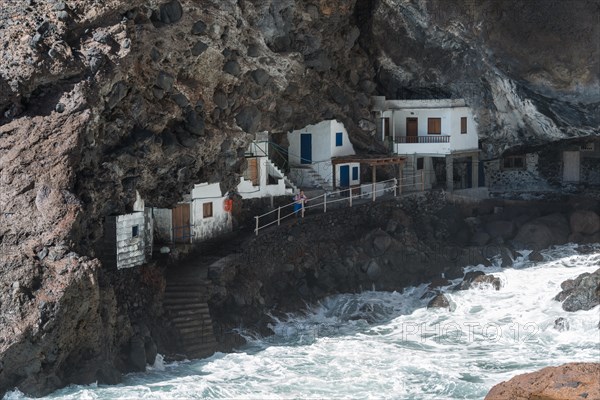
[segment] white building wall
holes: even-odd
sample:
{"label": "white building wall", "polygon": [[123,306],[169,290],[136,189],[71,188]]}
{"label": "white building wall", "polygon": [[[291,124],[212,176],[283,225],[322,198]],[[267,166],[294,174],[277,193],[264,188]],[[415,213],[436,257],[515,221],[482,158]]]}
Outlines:
{"label": "white building wall", "polygon": [[[300,138],[302,133],[310,133],[312,137],[312,164],[309,165],[328,185],[333,185],[333,169],[331,161],[331,157],[336,157],[347,156],[356,154],[346,129],[342,123],[335,120],[327,120],[314,125],[310,125],[300,130],[296,130],[288,134],[288,140],[289,144],[288,155],[289,162],[291,166],[309,166],[300,162],[301,142]],[[295,181],[301,186],[303,186],[303,182],[312,183],[308,172],[296,171],[297,176]],[[342,146],[336,146],[336,133],[342,132]],[[336,181],[339,186],[339,164],[336,171]],[[360,172],[359,179],[352,182],[352,176],[350,176],[351,184],[358,184],[360,181]]]}
{"label": "white building wall", "polygon": [[[258,175],[259,186],[254,186],[252,181],[248,180],[240,176],[240,182],[237,187],[237,191],[244,199],[257,198],[272,196],[279,196],[292,194],[293,190],[285,187],[284,173],[276,167],[268,158],[268,135],[265,139],[264,134],[260,137],[261,141],[258,141],[259,135],[257,133],[257,141],[253,141],[248,148],[248,153],[257,157]],[[269,175],[277,179],[277,184],[268,184],[269,180]]]}
{"label": "white building wall", "polygon": [[[328,158],[352,155],[356,154],[352,145],[349,139],[349,136],[345,127],[342,123],[335,120],[325,121],[330,123],[330,137],[331,139],[330,144],[331,152]],[[336,133],[341,131],[342,135],[342,146],[336,146]]]}
{"label": "white building wall", "polygon": [[[117,269],[128,268],[144,264],[146,260],[145,251],[148,240],[145,236],[146,229],[144,211],[121,215],[116,218],[116,243]],[[133,227],[138,226],[138,237],[133,237]],[[152,228],[148,231],[152,232]]]}
{"label": "white building wall", "polygon": [[[352,186],[357,185],[360,183],[360,178],[361,172],[360,167],[360,163],[349,163],[345,164],[337,164],[336,167],[336,186],[339,187],[341,183],[341,170],[342,166],[348,165],[349,167],[349,176],[350,182],[348,183]],[[352,171],[354,167],[358,167],[358,179],[352,179]],[[330,182],[334,179],[331,177]]]}
{"label": "white building wall", "polygon": [[[228,197],[221,194],[220,184],[216,183],[213,184],[204,183],[195,185],[192,191],[192,200],[190,214],[194,241],[200,241],[212,238],[231,231],[232,227],[232,223],[230,213],[224,210],[224,202]],[[212,202],[212,216],[206,218],[203,214],[204,204]]]}
{"label": "white building wall", "polygon": [[[418,136],[438,137],[446,135],[450,136],[449,143],[399,143],[394,146],[395,152],[399,154],[448,154],[452,152],[478,149],[478,143],[477,126],[471,109],[465,106],[464,101],[459,99],[451,100],[389,100],[385,101],[386,110],[382,112],[383,117],[390,118],[390,135],[395,134],[395,137],[406,136],[406,118],[418,118]],[[428,135],[428,118],[441,118],[441,135]],[[461,117],[467,117],[467,134],[460,134],[460,125]]]}

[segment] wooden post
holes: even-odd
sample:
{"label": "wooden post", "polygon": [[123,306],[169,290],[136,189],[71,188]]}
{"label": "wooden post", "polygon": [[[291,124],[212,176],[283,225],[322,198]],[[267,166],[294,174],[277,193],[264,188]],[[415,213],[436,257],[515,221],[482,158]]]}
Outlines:
{"label": "wooden post", "polygon": [[373,163],[372,168],[372,200],[374,203],[376,196],[376,167]]}
{"label": "wooden post", "polygon": [[280,224],[280,223],[281,217],[280,219],[281,211],[281,207],[278,207],[277,220],[278,227]]}
{"label": "wooden post", "polygon": [[424,169],[420,170],[422,171],[421,173],[421,177],[422,183],[421,181],[422,191],[426,190],[425,189],[425,173],[424,175],[425,170]]}
{"label": "wooden post", "polygon": [[256,227],[255,230],[256,236],[258,236],[259,226],[259,217],[257,216],[255,216],[256,223]]}
{"label": "wooden post", "polygon": [[325,192],[324,195],[323,199],[324,213],[326,213],[327,209],[327,202],[326,204],[327,198],[327,192]]}

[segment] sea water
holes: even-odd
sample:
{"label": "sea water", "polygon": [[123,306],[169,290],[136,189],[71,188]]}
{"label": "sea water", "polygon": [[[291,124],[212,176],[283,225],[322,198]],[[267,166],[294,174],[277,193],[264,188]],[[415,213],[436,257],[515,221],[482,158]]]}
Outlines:
{"label": "sea water", "polygon": [[[244,332],[249,343],[232,354],[219,353],[207,359],[164,364],[161,357],[146,373],[128,374],[121,385],[70,386],[46,397],[54,399],[179,399],[196,398],[268,399],[367,398],[421,399],[482,399],[492,386],[515,375],[569,362],[600,360],[600,308],[572,313],[565,312],[553,298],[560,290],[560,282],[600,268],[600,245],[588,254],[579,254],[574,246],[566,245],[544,252],[545,262],[533,263],[521,258],[512,268],[476,266],[468,268],[492,273],[502,280],[502,288],[498,291],[488,285],[462,292],[444,288],[453,310],[425,308],[428,300],[420,298],[427,291],[426,284],[399,292],[369,292],[333,296],[305,311],[274,322],[272,326],[275,336],[257,337],[251,332]],[[562,331],[555,328],[555,319],[565,317],[568,328]],[[17,390],[6,395],[7,400],[27,398]]]}

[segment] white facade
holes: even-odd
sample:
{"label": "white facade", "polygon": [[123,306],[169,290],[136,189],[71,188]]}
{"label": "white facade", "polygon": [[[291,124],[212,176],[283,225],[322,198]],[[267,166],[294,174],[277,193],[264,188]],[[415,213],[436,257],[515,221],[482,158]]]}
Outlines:
{"label": "white facade", "polygon": [[[299,186],[321,186],[329,188],[334,185],[333,179],[334,175],[331,158],[355,155],[353,146],[349,139],[347,131],[342,123],[335,120],[327,120],[314,125],[309,125],[302,129],[288,133],[288,158],[291,169],[290,174]],[[335,174],[336,181],[334,186],[353,186],[360,183],[360,163],[345,163],[337,164]]]}
{"label": "white facade", "polygon": [[115,217],[115,222],[116,238],[115,236],[116,263],[117,269],[129,268],[144,264],[151,256],[153,240],[152,234],[153,226],[153,221],[150,212],[140,211],[129,214],[121,215]]}
{"label": "white facade", "polygon": [[219,183],[208,184],[208,183],[195,184],[191,194],[191,211],[190,220],[192,227],[192,235],[193,241],[197,242],[218,236],[232,230],[232,221],[230,213],[224,209],[224,203],[227,197],[222,195]]}
{"label": "white facade", "polygon": [[[392,141],[394,153],[405,155],[413,154],[434,155],[444,155],[466,151],[476,151],[478,147],[477,125],[471,109],[467,107],[463,99],[419,100],[387,100],[383,97],[374,97],[374,111],[380,112],[382,141],[386,136]],[[440,133],[428,133],[429,118],[441,120],[441,128]],[[417,137],[407,137],[407,127],[409,123],[416,124]],[[466,118],[466,133],[461,132],[461,118]],[[386,130],[386,118],[388,122]]]}
{"label": "white facade", "polygon": [[[294,192],[295,186],[273,162],[268,157],[268,133],[258,133],[254,141],[249,146],[246,155],[248,166],[244,176],[240,177],[240,182],[237,187],[238,193],[245,199],[273,196],[278,196],[289,195]],[[270,183],[270,178],[277,183]]]}

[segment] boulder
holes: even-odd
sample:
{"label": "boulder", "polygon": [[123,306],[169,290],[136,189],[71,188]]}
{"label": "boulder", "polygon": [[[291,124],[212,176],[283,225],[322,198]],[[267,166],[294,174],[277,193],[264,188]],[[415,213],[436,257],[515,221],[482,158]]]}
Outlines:
{"label": "boulder", "polygon": [[446,308],[450,309],[450,303],[448,299],[444,294],[440,293],[441,294],[438,294],[428,303],[427,308]]}
{"label": "boulder", "polygon": [[236,122],[245,132],[250,133],[255,133],[260,125],[262,116],[262,114],[256,106],[247,106],[242,108],[235,118]]}
{"label": "boulder", "polygon": [[495,275],[480,275],[473,279],[470,285],[470,288],[476,287],[482,285],[490,285],[496,290],[500,290],[501,286],[501,282],[499,278],[494,276]]}
{"label": "boulder", "polygon": [[519,230],[514,240],[515,247],[519,249],[524,249],[541,250],[547,248],[551,245],[566,243],[570,232],[569,225],[566,218],[563,214],[557,213],[534,219],[534,220],[524,224]]}
{"label": "boulder", "polygon": [[202,54],[207,48],[208,50],[208,45],[201,41],[199,41],[195,43],[191,50],[193,56],[198,56]]}
{"label": "boulder", "polygon": [[226,62],[223,68],[223,71],[231,75],[235,76],[239,76],[241,73],[241,68],[238,62],[234,60],[229,60],[231,61]]}
{"label": "boulder", "polygon": [[481,271],[471,271],[466,274],[462,282],[455,286],[452,290],[466,290],[477,287],[483,285],[491,285],[495,290],[499,290],[501,287],[501,280],[493,275],[487,275]]}
{"label": "boulder", "polygon": [[563,302],[562,307],[565,311],[573,312],[580,310],[588,310],[600,304],[600,268],[591,274],[587,273],[579,275],[577,278],[564,281],[561,285],[562,291],[555,296],[555,300]]}
{"label": "boulder", "polygon": [[145,372],[146,363],[145,342],[142,336],[138,335],[134,335],[130,340],[129,351],[129,361],[131,366],[134,371]]}
{"label": "boulder", "polygon": [[536,372],[519,375],[509,380],[498,384],[492,388],[484,400],[529,400],[533,399],[548,400],[600,399],[600,367],[600,363],[570,363],[555,367],[548,367]]}
{"label": "boulder", "polygon": [[201,20],[199,20],[193,24],[191,32],[194,35],[201,35],[206,31],[207,25]]}
{"label": "boulder", "polygon": [[254,81],[256,84],[261,86],[266,84],[270,77],[268,73],[264,70],[264,69],[260,68],[251,72],[251,76]]}
{"label": "boulder", "polygon": [[600,231],[600,218],[596,212],[585,210],[579,210],[572,213],[569,220],[570,224],[571,231],[575,233],[580,233],[586,235],[591,235],[599,231]]}
{"label": "boulder", "polygon": [[479,231],[474,233],[471,239],[471,241],[474,245],[478,246],[482,246],[486,245],[489,241],[491,236],[487,233],[482,231]]}
{"label": "boulder", "polygon": [[157,16],[160,21],[166,24],[174,23],[180,20],[183,14],[183,10],[181,5],[178,0],[173,0],[173,1],[160,5],[158,16]]}
{"label": "boulder", "polygon": [[529,254],[528,259],[531,261],[537,262],[541,262],[544,261],[544,257],[543,256],[539,251],[535,250]]}
{"label": "boulder", "polygon": [[485,228],[488,234],[493,238],[501,238],[505,240],[511,239],[515,233],[515,223],[512,221],[506,221],[500,220],[498,221],[491,221],[486,224]]}

